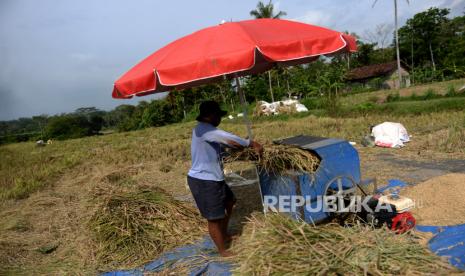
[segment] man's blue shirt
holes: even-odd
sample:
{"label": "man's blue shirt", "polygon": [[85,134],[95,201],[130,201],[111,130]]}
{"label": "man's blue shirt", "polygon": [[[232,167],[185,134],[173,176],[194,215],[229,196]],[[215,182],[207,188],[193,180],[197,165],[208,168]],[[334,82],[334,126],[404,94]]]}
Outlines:
{"label": "man's blue shirt", "polygon": [[192,135],[191,150],[192,166],[188,173],[189,176],[199,179],[205,180],[222,181],[224,180],[224,176],[222,160],[222,146],[232,146],[227,142],[232,141],[245,147],[249,147],[249,140],[244,139],[222,130],[218,129],[209,123],[199,122],[197,126],[194,129]]}

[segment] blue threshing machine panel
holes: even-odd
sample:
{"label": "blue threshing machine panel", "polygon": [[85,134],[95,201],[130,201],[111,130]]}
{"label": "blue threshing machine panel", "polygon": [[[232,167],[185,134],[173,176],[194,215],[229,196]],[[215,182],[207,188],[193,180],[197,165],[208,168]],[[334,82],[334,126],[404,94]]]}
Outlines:
{"label": "blue threshing machine panel", "polygon": [[348,180],[351,179],[356,183],[361,183],[360,164],[358,153],[354,147],[347,141],[339,139],[325,138],[299,135],[274,142],[280,144],[297,146],[303,149],[312,151],[318,155],[320,159],[320,164],[316,172],[312,174],[304,173],[293,173],[282,175],[277,175],[269,174],[263,170],[259,170],[259,174],[262,196],[289,196],[300,195],[306,197],[308,206],[295,208],[296,212],[290,212],[291,217],[303,219],[309,223],[320,222],[328,217],[329,214],[318,208],[323,202],[317,198],[324,196],[328,188],[337,188],[332,180],[340,176],[343,188],[349,188],[354,185]]}

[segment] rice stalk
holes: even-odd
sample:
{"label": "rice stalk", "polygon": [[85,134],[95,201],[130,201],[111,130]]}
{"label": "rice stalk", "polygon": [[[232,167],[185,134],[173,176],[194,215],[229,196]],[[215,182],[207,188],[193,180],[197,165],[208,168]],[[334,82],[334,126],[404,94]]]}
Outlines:
{"label": "rice stalk", "polygon": [[266,218],[261,215],[253,215],[249,220],[241,237],[233,247],[233,251],[237,254],[234,258],[237,266],[233,272],[238,275],[359,275],[403,275],[446,274],[457,271],[416,241],[412,234],[397,235],[385,229],[375,229],[370,226],[356,223],[352,225],[343,227],[338,224],[329,224],[316,227],[278,214],[269,214]]}
{"label": "rice stalk", "polygon": [[188,206],[174,199],[159,188],[158,190],[128,192],[122,191],[100,191],[99,197],[103,201],[89,221],[89,226],[94,235],[94,239],[97,244],[96,256],[99,261],[108,267],[137,267],[145,262],[153,259],[162,252],[173,247],[190,242],[202,236],[204,227],[202,220],[194,208]]}
{"label": "rice stalk", "polygon": [[272,174],[282,174],[288,171],[293,171],[313,173],[317,170],[320,162],[319,158],[312,152],[292,146],[269,144],[263,146],[263,153],[259,155],[251,148],[246,148],[239,150],[233,150],[230,155],[225,158],[225,162],[244,161],[254,161],[259,169]]}

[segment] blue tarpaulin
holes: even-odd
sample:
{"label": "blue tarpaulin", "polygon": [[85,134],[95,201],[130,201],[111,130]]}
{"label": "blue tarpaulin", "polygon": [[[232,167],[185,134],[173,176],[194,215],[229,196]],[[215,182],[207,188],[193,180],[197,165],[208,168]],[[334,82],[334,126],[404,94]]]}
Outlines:
{"label": "blue tarpaulin", "polygon": [[217,253],[216,248],[209,236],[205,238],[196,243],[179,247],[162,255],[157,259],[138,269],[113,271],[102,274],[104,276],[141,276],[148,272],[160,272],[165,269],[176,268],[174,267],[187,265],[189,271],[188,275],[192,276],[203,275],[227,276],[231,275],[232,265],[228,262],[212,260],[219,256]]}
{"label": "blue tarpaulin", "polygon": [[[165,253],[157,259],[138,269],[126,270],[107,272],[101,275],[108,276],[137,276],[142,275],[147,272],[159,272],[165,269],[174,268],[181,265],[187,265],[190,269],[188,275],[212,275],[227,276],[231,275],[232,264],[227,262],[215,260],[218,255],[215,246],[209,236],[194,244],[179,247],[169,252]],[[465,271],[465,224],[460,225],[444,226],[430,226],[420,225],[416,226],[417,230],[423,232],[430,232],[434,234],[428,243],[429,248],[437,255],[447,257],[448,261],[454,266]],[[399,193],[407,184],[399,180],[392,179],[388,181],[388,184],[378,189],[378,192],[382,192]]]}
{"label": "blue tarpaulin", "polygon": [[[431,232],[434,236],[429,240],[428,245],[432,252],[433,252],[437,255],[442,256],[447,258],[450,264],[462,270],[465,270],[465,224],[460,225],[442,226],[437,226],[417,225],[416,230],[423,232]],[[388,185],[382,187],[378,189],[379,192],[388,191],[392,193],[398,193],[403,188],[407,186],[407,184],[399,180],[389,180]]]}
{"label": "blue tarpaulin", "polygon": [[416,226],[417,230],[424,232],[430,232],[434,234],[433,239],[432,237],[428,243],[429,247],[436,255],[447,257],[450,263],[461,270],[465,270],[465,224],[460,225],[446,226]]}

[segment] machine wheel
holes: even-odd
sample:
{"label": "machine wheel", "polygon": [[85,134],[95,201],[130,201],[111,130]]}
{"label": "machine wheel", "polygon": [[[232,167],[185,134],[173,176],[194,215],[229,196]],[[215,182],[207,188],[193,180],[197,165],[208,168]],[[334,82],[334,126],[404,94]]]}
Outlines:
{"label": "machine wheel", "polygon": [[336,211],[330,208],[331,210],[326,212],[330,217],[334,217],[342,219],[347,217],[350,213],[348,211],[353,204],[355,204],[354,199],[355,194],[356,196],[357,185],[356,181],[351,176],[347,175],[340,175],[342,176],[337,176],[330,180],[326,185],[324,193],[325,196],[332,196],[336,198],[336,202],[338,207]]}

